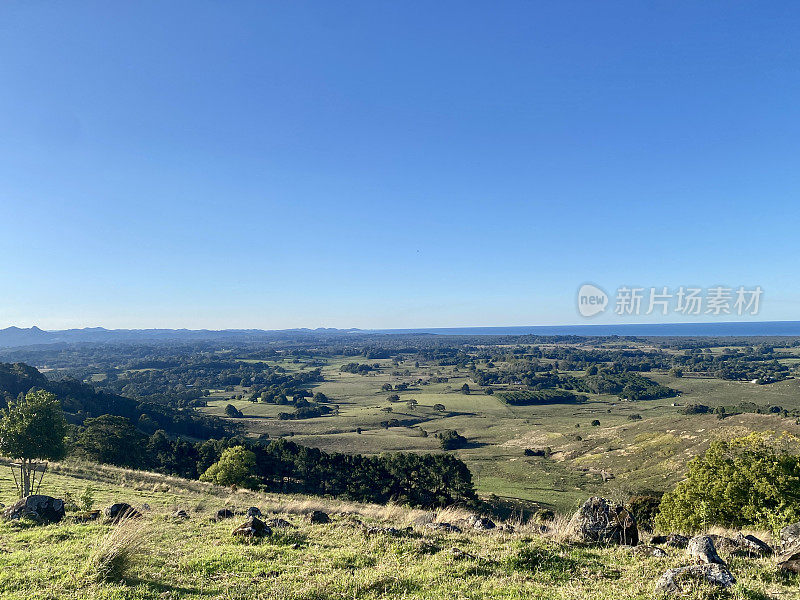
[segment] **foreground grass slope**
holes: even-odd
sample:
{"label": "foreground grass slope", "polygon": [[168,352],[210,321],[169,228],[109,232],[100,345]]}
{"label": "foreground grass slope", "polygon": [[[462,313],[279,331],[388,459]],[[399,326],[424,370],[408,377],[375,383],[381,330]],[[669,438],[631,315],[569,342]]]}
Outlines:
{"label": "foreground grass slope", "polygon": [[[517,526],[515,531],[444,533],[421,526],[428,519],[453,522],[467,515],[454,509],[431,514],[416,510],[230,490],[197,482],[89,464],[60,464],[46,477],[42,493],[79,497],[90,484],[98,508],[123,500],[143,509],[144,517],[137,522],[144,540],[143,552],[129,565],[122,580],[101,580],[90,560],[94,547],[117,526],[103,522],[73,523],[69,516],[61,524],[39,527],[0,523],[0,596],[4,599],[58,598],[121,599],[209,599],[460,598],[511,598],[596,599],[652,598],[654,582],[665,569],[688,563],[682,550],[670,549],[668,558],[635,557],[629,549],[581,547],[566,542],[556,533],[542,534],[534,526]],[[770,560],[726,557],[739,582],[723,596],[742,600],[800,597],[797,579],[780,575]],[[247,543],[232,538],[231,530],[244,516],[213,523],[208,518],[225,505],[243,510],[251,505],[283,517],[296,527],[279,530],[261,542]],[[8,504],[13,498],[13,482],[3,466],[0,481],[0,498]],[[313,508],[330,512],[332,523],[311,526],[304,515]],[[364,525],[413,529],[396,536],[384,532],[368,533]],[[720,594],[702,587],[690,592],[689,598],[716,598]],[[175,520],[170,514],[180,507],[190,514],[189,520]]]}

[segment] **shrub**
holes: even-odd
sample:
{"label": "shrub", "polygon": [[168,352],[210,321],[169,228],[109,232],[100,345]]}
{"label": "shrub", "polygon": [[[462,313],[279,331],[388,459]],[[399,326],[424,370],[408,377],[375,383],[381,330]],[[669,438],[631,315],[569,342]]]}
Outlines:
{"label": "shrub", "polygon": [[79,508],[84,511],[88,511],[92,510],[95,502],[94,495],[94,490],[91,485],[87,485],[82,492],[78,498]]}
{"label": "shrub", "polygon": [[655,523],[656,528],[663,531],[674,530],[693,532],[711,525],[734,527],[754,526],[777,530],[780,526],[800,520],[800,457],[785,448],[778,449],[762,435],[753,434],[744,438],[712,442],[705,454],[690,460],[687,478],[663,497]]}
{"label": "shrub", "polygon": [[628,508],[636,520],[639,527],[647,531],[652,531],[654,527],[655,519],[659,512],[659,508],[661,501],[661,497],[650,495],[640,495],[638,496],[632,496],[628,501]]}

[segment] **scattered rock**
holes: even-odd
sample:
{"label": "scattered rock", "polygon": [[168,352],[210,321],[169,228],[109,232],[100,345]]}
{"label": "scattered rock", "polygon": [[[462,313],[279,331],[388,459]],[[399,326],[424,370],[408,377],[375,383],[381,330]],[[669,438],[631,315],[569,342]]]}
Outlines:
{"label": "scattered rock", "polygon": [[425,525],[426,528],[438,531],[442,531],[450,533],[461,533],[462,529],[455,525],[445,522],[433,522]]}
{"label": "scattered rock", "polygon": [[450,552],[455,559],[475,559],[475,556],[460,549],[456,547],[452,547]]}
{"label": "scattered rock", "polygon": [[687,554],[698,563],[711,564],[717,564],[725,566],[726,563],[720,558],[717,552],[711,536],[696,536],[690,539],[686,550]]}
{"label": "scattered rock", "polygon": [[237,527],[232,531],[232,535],[249,538],[260,537],[264,537],[271,534],[273,530],[256,516],[252,516],[246,521]]}
{"label": "scattered rock", "polygon": [[783,555],[790,555],[800,551],[800,522],[791,524],[781,529],[780,534],[780,553]]}
{"label": "scattered rock", "polygon": [[690,586],[701,580],[723,588],[728,588],[736,581],[734,577],[726,568],[719,564],[703,564],[669,569],[660,577],[656,584],[656,592],[666,594],[681,594],[685,585]]}
{"label": "scattered rock", "polygon": [[90,511],[84,511],[76,514],[72,516],[73,521],[77,523],[82,523],[94,521],[100,518],[101,512],[100,510],[92,510]]}
{"label": "scattered rock", "polygon": [[411,527],[404,529],[399,529],[392,527],[367,527],[364,532],[370,535],[375,535],[380,534],[387,535],[393,537],[399,537],[407,535],[412,529]]}
{"label": "scattered rock", "polygon": [[234,511],[228,508],[224,508],[217,511],[215,515],[211,520],[214,521],[219,521],[230,518],[234,517],[235,515]]}
{"label": "scattered rock", "polygon": [[17,501],[3,512],[3,517],[7,520],[13,520],[28,519],[38,524],[58,523],[64,518],[65,512],[63,500],[44,495],[31,495]]}
{"label": "scattered rock", "polygon": [[253,506],[249,508],[248,508],[245,514],[249,517],[260,517],[263,515],[258,507]]}
{"label": "scattered rock", "polygon": [[494,529],[496,526],[494,522],[488,518],[475,516],[473,515],[467,520],[472,528],[479,531],[484,531]]}
{"label": "scattered rock", "polygon": [[282,529],[295,528],[291,523],[281,518],[271,518],[266,521],[266,523],[269,527]]}
{"label": "scattered rock", "polygon": [[649,557],[662,558],[667,556],[667,552],[657,546],[645,545],[640,545],[634,547],[631,549],[632,553],[638,556],[645,556]]}
{"label": "scattered rock", "polygon": [[778,568],[782,571],[796,574],[800,573],[800,552],[794,554],[783,557],[778,564]]}
{"label": "scattered rock", "polygon": [[651,540],[651,544],[661,545],[664,544],[670,547],[683,549],[687,547],[689,540],[687,537],[676,533],[671,533],[665,536],[664,535],[654,536]]}
{"label": "scattered rock", "polygon": [[141,517],[141,514],[129,504],[124,502],[122,503],[116,503],[105,509],[105,516],[113,522],[118,522],[121,520],[129,518],[137,518]]}
{"label": "scattered rock", "polygon": [[587,500],[572,517],[570,524],[570,528],[573,534],[579,541],[591,543],[630,545],[635,546],[638,542],[638,529],[634,517],[621,504],[613,504],[601,497],[592,497]]}
{"label": "scattered rock", "polygon": [[177,519],[181,519],[185,520],[190,518],[188,513],[184,510],[180,509],[175,511],[172,515],[173,518]]}
{"label": "scattered rock", "polygon": [[706,537],[710,538],[714,545],[714,548],[725,553],[735,553],[740,550],[740,546],[738,542],[731,538],[714,534],[708,534]]}
{"label": "scattered rock", "polygon": [[755,536],[749,534],[743,536],[740,532],[734,540],[739,546],[738,553],[745,554],[749,556],[771,556],[774,552],[771,546],[770,546]]}
{"label": "scattered rock", "polygon": [[315,510],[308,514],[308,519],[309,523],[314,524],[324,524],[330,522],[330,518],[328,514],[322,511]]}

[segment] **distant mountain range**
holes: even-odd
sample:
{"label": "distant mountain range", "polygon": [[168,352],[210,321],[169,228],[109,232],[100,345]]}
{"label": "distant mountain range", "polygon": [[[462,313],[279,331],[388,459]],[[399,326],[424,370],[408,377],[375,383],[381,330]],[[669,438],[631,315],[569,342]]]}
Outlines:
{"label": "distant mountain range", "polygon": [[760,336],[800,336],[800,321],[764,321],[760,322],[739,322],[643,324],[485,327],[396,329],[373,330],[324,328],[311,329],[305,328],[281,330],[241,329],[213,330],[165,329],[108,329],[100,327],[47,331],[34,326],[30,328],[9,327],[0,330],[0,348],[65,343],[175,342],[186,341],[264,341],[309,335],[378,334],[490,335],[520,335],[631,336],[737,336],[741,337]]}
{"label": "distant mountain range", "polygon": [[274,331],[257,329],[237,330],[142,329],[107,329],[100,327],[47,331],[34,326],[30,328],[21,328],[13,326],[0,330],[0,347],[11,347],[66,343],[102,343],[222,340],[255,341],[307,334],[344,333],[357,330],[345,330],[325,328],[311,329],[298,329]]}

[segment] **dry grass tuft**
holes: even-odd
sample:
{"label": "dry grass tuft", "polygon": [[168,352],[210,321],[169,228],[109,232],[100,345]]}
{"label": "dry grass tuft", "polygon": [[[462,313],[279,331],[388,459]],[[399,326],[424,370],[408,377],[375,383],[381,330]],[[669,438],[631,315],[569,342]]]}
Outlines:
{"label": "dry grass tuft", "polygon": [[87,568],[87,575],[100,581],[119,580],[126,579],[137,556],[142,554],[148,538],[148,523],[143,519],[126,518],[122,520],[106,534],[98,539],[89,557]]}

